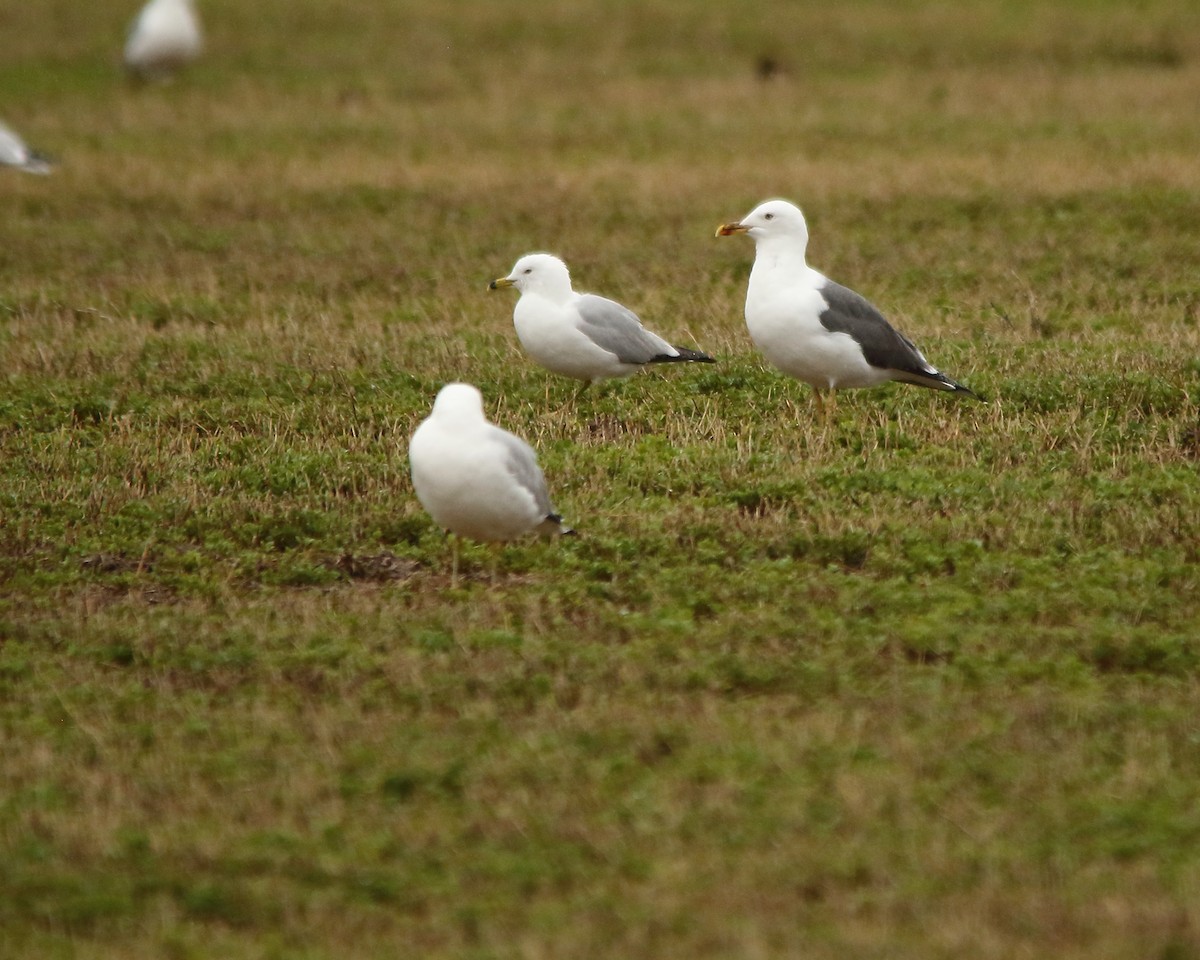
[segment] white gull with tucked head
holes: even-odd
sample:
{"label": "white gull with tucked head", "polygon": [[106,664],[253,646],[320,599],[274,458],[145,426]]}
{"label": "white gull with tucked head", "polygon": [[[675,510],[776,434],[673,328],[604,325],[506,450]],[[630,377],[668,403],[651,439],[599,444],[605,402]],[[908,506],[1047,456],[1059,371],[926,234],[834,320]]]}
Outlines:
{"label": "white gull with tucked head", "polygon": [[535,531],[542,533],[570,533],[555,512],[534,449],[522,439],[494,425],[485,418],[480,391],[470,384],[452,383],[441,388],[429,417],[421,422],[411,438],[408,454],[415,494],[436,523],[453,533],[479,541],[507,541]]}
{"label": "white gull with tucked head", "polygon": [[139,13],[130,28],[124,50],[124,64],[133,75],[145,80],[163,80],[198,57],[202,50],[203,40],[198,16],[192,0],[149,0]]}
{"label": "white gull with tucked head", "polygon": [[0,122],[0,165],[10,166],[33,174],[49,174],[53,168],[53,164],[46,158],[28,147],[24,140],[12,129]]}
{"label": "white gull with tucked head", "polygon": [[489,289],[515,287],[521,295],[514,309],[514,326],[523,348],[537,362],[552,372],[589,383],[628,376],[646,364],[674,362],[714,362],[712,358],[699,351],[675,346],[644,328],[636,314],[620,304],[596,295],[575,293],[567,266],[561,259],[546,253],[534,253],[519,258],[509,275],[492,281]]}
{"label": "white gull with tucked head", "polygon": [[805,257],[809,234],[802,210],[786,200],[764,201],[740,221],[720,225],[717,236],[746,233],[756,242],[756,255],[747,290],[745,317],[750,335],[767,360],[783,372],[813,386],[820,398],[820,390],[871,387],[895,380],[936,389],[978,396],[931,365],[912,341],[894,329],[872,304],[855,292],[831,280],[807,265]]}

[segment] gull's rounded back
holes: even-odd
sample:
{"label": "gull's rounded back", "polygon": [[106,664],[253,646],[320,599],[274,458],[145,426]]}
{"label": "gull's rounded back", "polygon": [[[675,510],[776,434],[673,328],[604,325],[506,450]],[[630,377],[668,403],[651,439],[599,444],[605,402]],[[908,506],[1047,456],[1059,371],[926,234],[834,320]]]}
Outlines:
{"label": "gull's rounded back", "polygon": [[481,422],[486,419],[483,411],[482,396],[479,390],[471,384],[455,382],[446,385],[440,390],[433,405],[432,416],[439,420],[463,422]]}

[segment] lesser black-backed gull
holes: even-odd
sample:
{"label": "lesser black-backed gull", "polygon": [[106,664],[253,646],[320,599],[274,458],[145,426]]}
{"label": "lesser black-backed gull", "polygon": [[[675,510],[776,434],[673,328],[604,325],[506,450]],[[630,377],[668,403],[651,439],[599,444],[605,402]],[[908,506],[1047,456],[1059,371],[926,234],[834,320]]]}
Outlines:
{"label": "lesser black-backed gull", "polygon": [[722,224],[717,231],[718,237],[746,233],[756,242],[756,254],[747,289],[745,317],[750,336],[768,361],[785,373],[813,386],[821,408],[821,391],[875,386],[894,380],[979,398],[973,391],[934,368],[910,339],[898,332],[868,300],[808,266],[805,257],[809,235],[803,212],[791,202],[775,199],[762,203],[740,221]]}

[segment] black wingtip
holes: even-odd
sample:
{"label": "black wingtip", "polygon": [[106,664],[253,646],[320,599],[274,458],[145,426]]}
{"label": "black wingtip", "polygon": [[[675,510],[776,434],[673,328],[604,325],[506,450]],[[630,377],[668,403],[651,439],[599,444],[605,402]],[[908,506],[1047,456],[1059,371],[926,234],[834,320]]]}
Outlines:
{"label": "black wingtip", "polygon": [[923,387],[948,392],[965,394],[982,403],[989,403],[986,399],[968,387],[952,379],[939,371],[913,371],[899,372],[895,379]]}
{"label": "black wingtip", "polygon": [[37,151],[29,151],[25,163],[17,167],[25,172],[40,175],[50,174],[58,164],[56,159]]}
{"label": "black wingtip", "polygon": [[920,385],[930,386],[944,390],[948,392],[965,394],[982,403],[987,403],[988,401],[970,388],[956,381],[940,372],[937,372],[934,378],[935,383],[926,383]]}
{"label": "black wingtip", "polygon": [[658,354],[648,362],[655,363],[684,362],[714,363],[718,361],[703,352],[675,345],[677,355]]}
{"label": "black wingtip", "polygon": [[947,378],[947,382],[952,385],[952,392],[965,394],[971,397],[980,403],[987,404],[988,400],[984,397],[973,390],[961,384]]}

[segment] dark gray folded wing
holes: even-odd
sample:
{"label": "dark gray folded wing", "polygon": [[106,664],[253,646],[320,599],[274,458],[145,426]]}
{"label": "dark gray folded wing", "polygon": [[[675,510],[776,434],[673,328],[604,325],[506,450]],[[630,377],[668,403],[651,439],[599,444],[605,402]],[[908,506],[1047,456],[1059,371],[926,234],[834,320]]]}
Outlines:
{"label": "dark gray folded wing", "polygon": [[828,331],[846,333],[858,343],[868,364],[883,369],[918,375],[937,374],[936,368],[930,365],[918,348],[908,338],[896,331],[873,305],[858,293],[827,279],[819,292],[828,305],[818,319]]}
{"label": "dark gray folded wing", "polygon": [[614,301],[595,295],[587,294],[579,297],[576,306],[580,316],[579,329],[598,346],[614,354],[622,363],[644,364],[664,356],[675,356],[678,352],[671,344],[644,328],[636,315],[625,307]]}

